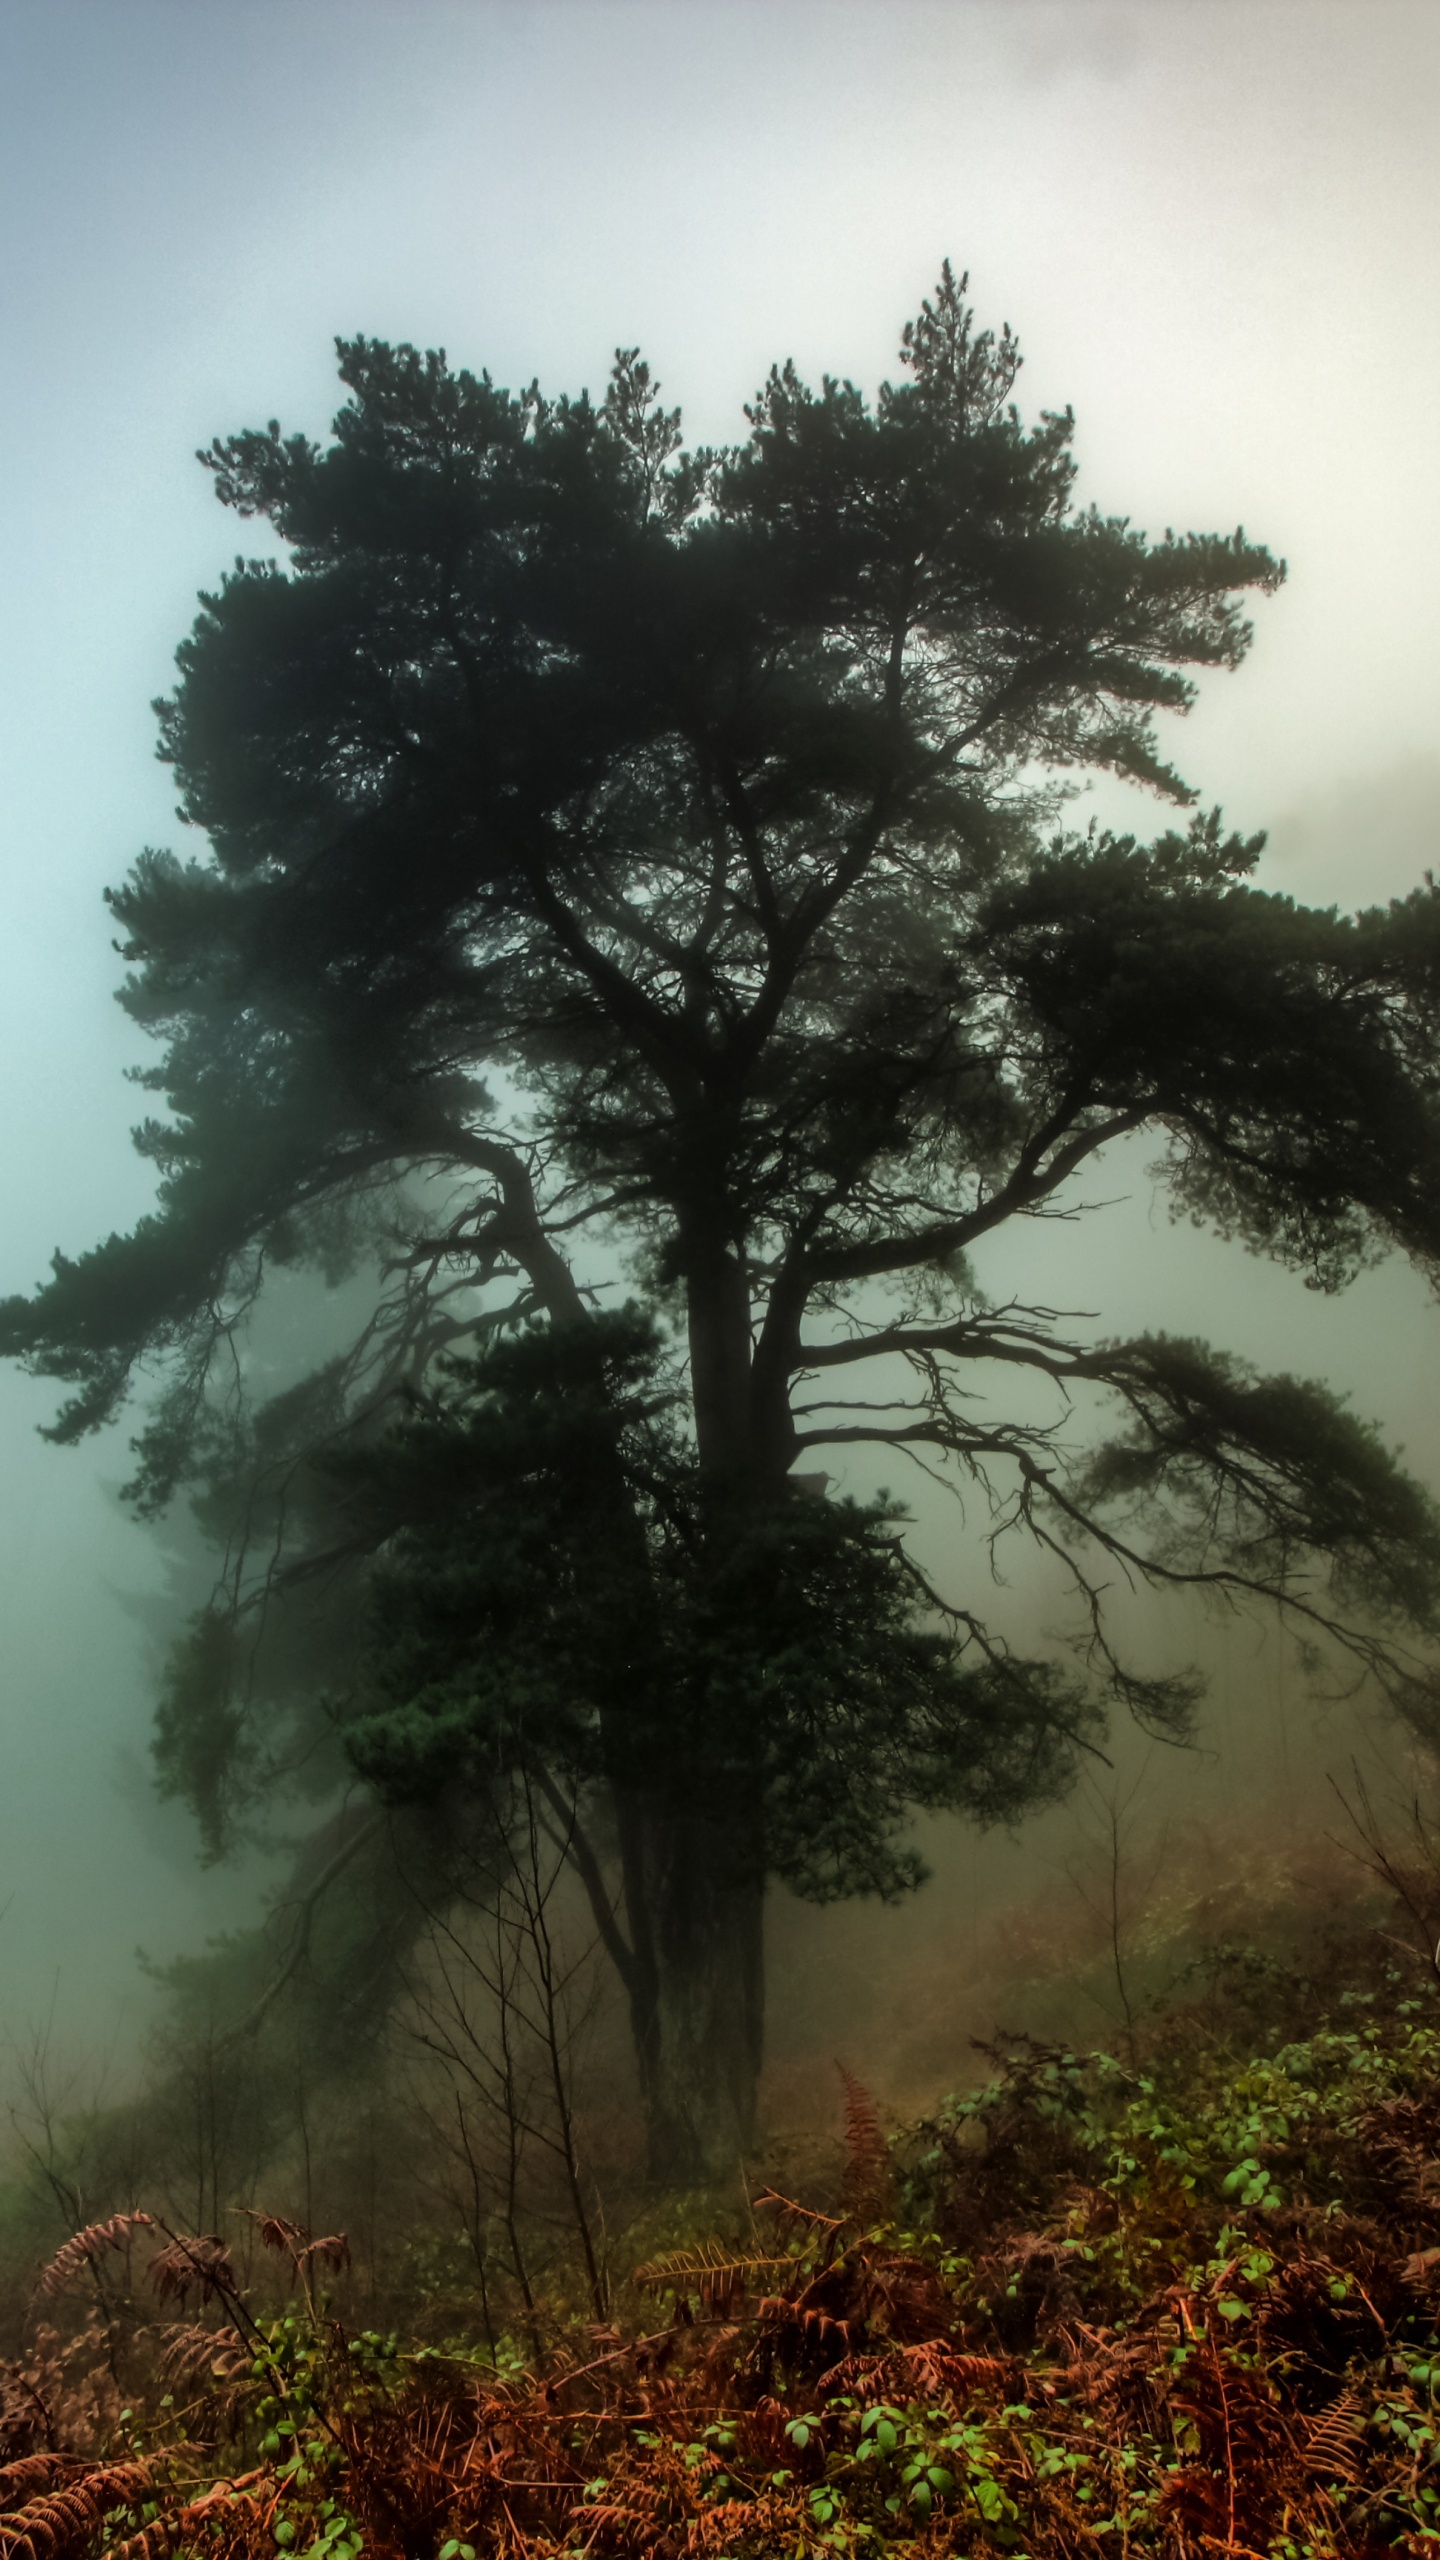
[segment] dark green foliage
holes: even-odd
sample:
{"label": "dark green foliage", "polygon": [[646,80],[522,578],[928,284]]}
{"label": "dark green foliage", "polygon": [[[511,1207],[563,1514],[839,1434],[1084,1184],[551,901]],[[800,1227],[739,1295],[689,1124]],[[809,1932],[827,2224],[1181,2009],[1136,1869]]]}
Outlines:
{"label": "dark green foliage", "polygon": [[[705,1533],[703,1487],[658,1386],[661,1347],[645,1319],[630,1312],[563,1334],[538,1329],[498,1343],[476,1361],[451,1361],[442,1393],[368,1453],[335,1462],[348,1506],[378,1542],[398,1520],[372,1584],[369,1677],[344,1738],[353,1766],[388,1800],[434,1801],[456,1787],[479,1794],[503,1768],[539,1765],[579,1788],[597,1779],[734,1811],[733,1851],[813,1897],[906,1891],[924,1871],[900,1838],[915,1805],[1004,1819],[1064,1788],[1098,1723],[1092,1706],[1048,1664],[976,1648],[971,1630],[939,1627],[901,1542],[898,1512],[789,1494],[747,1515],[717,1556]],[[761,1836],[748,1841],[741,1809],[758,1800]]]}
{"label": "dark green foliage", "polygon": [[1096,1107],[1168,1129],[1178,1202],[1256,1248],[1295,1263],[1316,1286],[1336,1288],[1382,1243],[1392,1241],[1432,1263],[1440,1242],[1434,1184],[1437,972],[1440,968],[1440,895],[1429,881],[1406,901],[1350,919],[1245,887],[1259,844],[1223,838],[1213,816],[1144,849],[1123,838],[1058,847],[997,888],[981,909],[974,961],[1013,1005],[1039,1089],[1059,1103],[1081,1060]]}
{"label": "dark green foliage", "polygon": [[211,1607],[199,1613],[172,1651],[155,1719],[154,1747],[162,1794],[181,1798],[192,1807],[205,1845],[210,1854],[219,1855],[227,1833],[227,1802],[240,1775],[244,1719],[234,1695],[235,1626],[230,1612]]}
{"label": "dark green foliage", "polygon": [[1105,1355],[1106,1378],[1132,1419],[1124,1435],[1097,1449],[1073,1491],[1079,1506],[1126,1505],[1133,1514],[1163,1498],[1175,1568],[1203,1570],[1208,1558],[1264,1584],[1281,1576],[1288,1555],[1305,1551],[1330,1557],[1338,1597],[1373,1622],[1433,1636],[1440,1623],[1440,1515],[1423,1488],[1397,1471],[1376,1430],[1360,1423],[1321,1385],[1283,1375],[1266,1377],[1200,1343],[1159,1336],[1138,1341]]}

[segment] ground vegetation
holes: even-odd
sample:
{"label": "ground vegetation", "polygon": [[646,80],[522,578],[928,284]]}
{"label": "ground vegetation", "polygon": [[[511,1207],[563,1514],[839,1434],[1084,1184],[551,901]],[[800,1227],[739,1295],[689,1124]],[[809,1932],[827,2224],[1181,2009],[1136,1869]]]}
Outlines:
{"label": "ground vegetation", "polygon": [[[866,2090],[843,2076],[843,2164],[826,2191],[754,2193],[743,2217],[652,2251],[597,2320],[580,2251],[547,2306],[544,2342],[460,2334],[423,2343],[346,2312],[346,2238],[273,2215],[236,2216],[225,2240],[132,2209],[80,2230],[38,2272],[27,2338],[3,2368],[0,2536],[6,2550],[60,2560],[104,2550],[152,2560],[161,2552],[464,2560],[558,2552],[782,2560],[801,2554],[1267,2555],[1415,2553],[1434,2539],[1440,2507],[1440,2032],[1430,1951],[1389,1892],[1376,1924],[1312,1947],[1300,1967],[1258,1947],[1219,1947],[1186,1993],[1132,2025],[1121,2052],[997,2037],[982,2056],[983,2078],[918,2124],[886,2130]],[[1434,1880],[1386,1851],[1428,1933]]]}

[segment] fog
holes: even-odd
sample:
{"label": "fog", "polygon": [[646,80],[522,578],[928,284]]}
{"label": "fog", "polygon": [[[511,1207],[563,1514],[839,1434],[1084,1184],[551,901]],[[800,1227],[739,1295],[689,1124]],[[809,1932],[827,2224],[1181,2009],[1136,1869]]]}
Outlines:
{"label": "fog", "polygon": [[[1440,398],[1440,22],[1430,5],[1075,0],[818,1],[656,0],[246,0],[224,9],[175,0],[0,0],[3,526],[5,1220],[0,1291],[30,1289],[54,1248],[77,1252],[148,1205],[149,1175],[128,1149],[137,1043],[109,997],[119,971],[100,894],[142,846],[178,837],[149,711],[203,588],[235,548],[192,449],[269,416],[318,435],[334,410],[332,336],[360,332],[439,345],[504,382],[599,386],[615,345],[641,343],[694,438],[733,436],[744,400],[776,357],[874,384],[945,253],[968,269],[979,314],[1020,334],[1024,410],[1074,404],[1083,497],[1152,529],[1243,525],[1291,564],[1240,676],[1213,679],[1166,751],[1238,827],[1270,829],[1261,884],[1349,908],[1403,892],[1439,854],[1440,496],[1431,450]],[[155,1540],[116,1507],[126,1430],[67,1454],[37,1439],[55,1392],[6,1372],[0,1380],[2,2034],[48,2019],[70,2051],[123,2055],[154,1998],[135,1949],[163,1962],[260,1909],[264,1866],[202,1869],[188,1821],[152,1798],[146,1756],[156,1651],[139,1599],[164,1580]],[[1102,1213],[981,1266],[984,1285],[1102,1311],[1107,1331],[1164,1324],[1341,1387],[1440,1489],[1439,1319],[1408,1269],[1388,1264],[1335,1300],[1166,1216],[1139,1146],[1107,1166]],[[776,1949],[776,2107],[836,2045],[918,2103],[1003,1976],[1005,1919],[1047,1893],[1062,1936],[1112,1783],[1100,1774],[1085,1801],[1006,1842],[932,1832],[936,1882],[905,1911],[781,1914]],[[1387,1739],[1313,1704],[1271,1630],[1184,1620],[1168,1625],[1212,1664],[1216,1700],[1200,1756],[1177,1769],[1124,1738],[1116,1762],[1136,1854],[1200,1875],[1216,1843],[1324,1830],[1326,1773]],[[839,1475],[858,1492],[883,1479],[916,1505],[925,1554],[943,1565],[960,1532],[895,1462]],[[1005,1605],[1019,1620],[1052,1604],[1019,1573]],[[1118,787],[1079,806],[1126,817]]]}

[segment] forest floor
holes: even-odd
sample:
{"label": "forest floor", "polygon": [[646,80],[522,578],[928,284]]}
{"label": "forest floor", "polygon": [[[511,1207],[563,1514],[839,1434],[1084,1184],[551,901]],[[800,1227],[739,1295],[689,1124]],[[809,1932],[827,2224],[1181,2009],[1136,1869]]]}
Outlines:
{"label": "forest floor", "polygon": [[[70,2560],[84,2553],[451,2560],[583,2551],[601,2560],[802,2560],[805,2554],[1234,2555],[1376,2554],[1440,2543],[1440,1988],[1423,1964],[1374,1931],[1330,1950],[1322,1981],[1234,1950],[1205,1988],[1104,2052],[997,2041],[985,2085],[888,2137],[863,2089],[848,2084],[844,2191],[821,2199],[758,2194],[747,2223],[642,2265],[610,2325],[556,2315],[543,2350],[424,2344],[349,2327],[325,2296],[344,2246],[276,2219],[263,2232],[290,2287],[288,2306],[262,2313],[245,2302],[218,2247],[125,2215],[76,2237],[40,2280],[32,2345],[3,2370],[0,2559]],[[149,2382],[119,2408],[115,2336],[102,2300],[66,2309],[125,2250],[142,2254],[163,2321],[148,2331]]]}

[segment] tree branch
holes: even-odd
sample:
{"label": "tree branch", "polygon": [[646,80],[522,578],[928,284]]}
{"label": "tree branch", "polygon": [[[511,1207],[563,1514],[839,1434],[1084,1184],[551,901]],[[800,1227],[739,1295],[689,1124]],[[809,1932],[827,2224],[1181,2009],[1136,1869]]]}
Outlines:
{"label": "tree branch", "polygon": [[1074,1347],[1022,1326],[994,1325],[964,1317],[948,1325],[928,1327],[890,1326],[870,1335],[852,1337],[828,1344],[796,1343],[793,1371],[805,1372],[852,1364],[882,1356],[948,1352],[965,1359],[1005,1361],[1037,1367],[1060,1379],[1074,1374],[1074,1362],[1083,1357]]}
{"label": "tree branch", "polygon": [[297,1972],[309,1948],[315,1910],[336,1879],[356,1855],[384,1826],[386,1815],[382,1811],[358,1826],[336,1851],[304,1894],[277,1906],[277,1910],[299,1912],[299,1925],[290,1955],[255,2004],[222,2041],[235,2042],[254,2032]]}
{"label": "tree branch", "polygon": [[551,1835],[557,1846],[574,1867],[585,1890],[597,1931],[627,1992],[634,1992],[638,1978],[636,1953],[619,1928],[612,1899],[607,1892],[599,1863],[573,1804],[569,1804],[546,1771],[537,1768],[530,1774],[560,1826],[560,1833]]}
{"label": "tree branch", "polygon": [[918,1267],[962,1250],[1016,1214],[1024,1214],[1059,1188],[1087,1157],[1112,1140],[1143,1124],[1149,1113],[1149,1105],[1115,1114],[1080,1135],[1056,1154],[1042,1171],[1014,1174],[989,1200],[951,1220],[936,1223],[909,1236],[894,1236],[819,1247],[810,1260],[814,1278],[865,1278]]}

